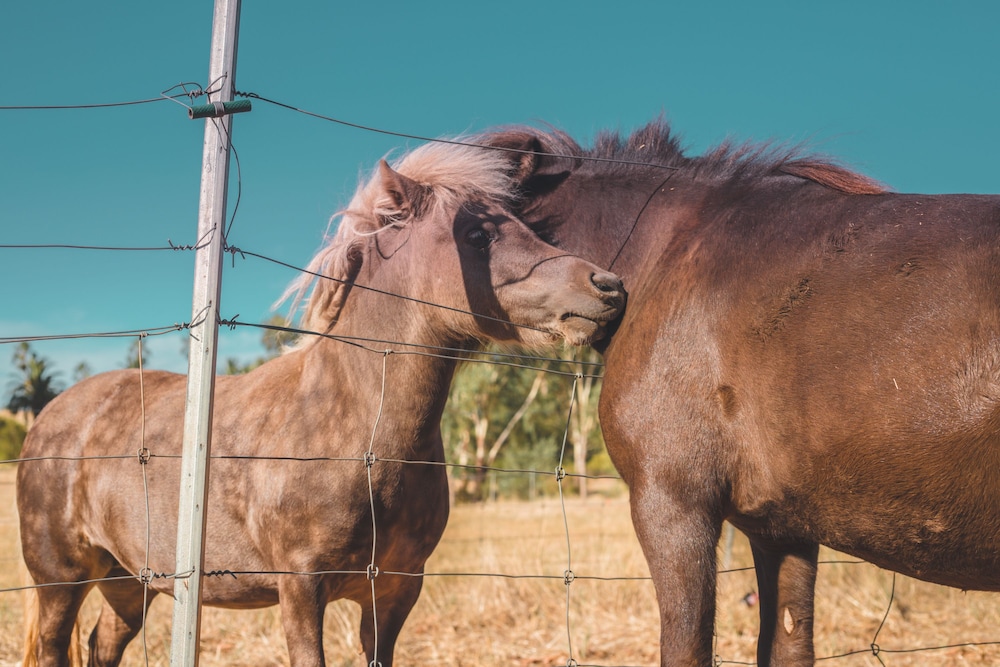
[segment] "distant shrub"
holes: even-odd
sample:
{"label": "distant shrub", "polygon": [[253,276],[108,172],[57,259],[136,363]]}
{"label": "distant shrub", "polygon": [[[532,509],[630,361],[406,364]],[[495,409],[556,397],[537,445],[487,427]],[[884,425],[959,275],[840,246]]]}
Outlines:
{"label": "distant shrub", "polygon": [[26,435],[26,428],[21,422],[9,417],[0,416],[0,460],[9,460],[18,458]]}
{"label": "distant shrub", "polygon": [[600,451],[591,456],[587,464],[588,473],[592,475],[611,476],[617,476],[617,471],[606,450],[602,447]]}

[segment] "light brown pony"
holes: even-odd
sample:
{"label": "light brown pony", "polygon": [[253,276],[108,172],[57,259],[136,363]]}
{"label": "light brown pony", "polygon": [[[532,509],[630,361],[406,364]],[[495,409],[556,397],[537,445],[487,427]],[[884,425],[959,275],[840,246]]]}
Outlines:
{"label": "light brown pony", "polygon": [[483,138],[495,145],[550,154],[517,153],[511,156],[525,193],[517,214],[543,237],[622,276],[630,301],[615,334],[599,344],[606,354],[600,416],[609,454],[630,488],[632,517],[655,584],[660,609],[660,665],[711,666],[716,584],[716,545],[725,519],[750,537],[760,592],[759,665],[813,665],[813,596],[820,543],[923,580],[962,588],[1000,591],[1000,196],[899,194],[826,160],[762,145],[723,146],[703,156],[686,157],[666,123],[655,121],[628,136],[603,132],[587,150],[562,133],[515,128]]}
{"label": "light brown pony", "polygon": [[[368,661],[390,667],[396,638],[422,587],[421,576],[394,576],[385,572],[420,573],[443,532],[448,514],[447,472],[441,465],[409,465],[399,461],[443,463],[439,422],[457,361],[440,347],[469,350],[485,340],[543,346],[563,338],[577,345],[597,340],[623,307],[624,295],[618,277],[544,243],[505,210],[511,184],[504,155],[431,143],[408,154],[394,170],[382,162],[373,178],[356,193],[332,242],[313,259],[310,269],[323,274],[308,299],[302,327],[322,333],[246,375],[219,377],[215,394],[212,465],[205,562],[206,572],[228,570],[238,574],[204,578],[204,603],[236,609],[280,605],[291,665],[323,665],[322,622],[326,603],[339,597],[353,600],[363,608],[360,636]],[[42,413],[24,444],[24,457],[96,457],[134,453],[143,445],[153,455],[146,466],[151,521],[147,538],[142,471],[135,459],[40,460],[20,464],[17,493],[24,559],[36,584],[70,582],[174,570],[179,471],[179,454],[185,396],[185,376],[149,371],[142,375],[144,406],[140,401],[140,373],[131,370],[102,373],[67,390]],[[105,600],[90,642],[90,665],[118,665],[125,646],[139,631],[144,610],[142,585],[134,578],[96,583]],[[93,583],[38,588],[37,644],[27,648],[26,664],[64,665],[77,610]],[[153,578],[147,603],[157,593],[171,593],[173,580]],[[253,457],[344,458],[336,461],[279,460]],[[373,559],[380,574],[373,587],[365,571]],[[370,469],[372,492],[364,459],[370,447],[376,458]],[[292,287],[301,295],[309,286],[308,276]]]}

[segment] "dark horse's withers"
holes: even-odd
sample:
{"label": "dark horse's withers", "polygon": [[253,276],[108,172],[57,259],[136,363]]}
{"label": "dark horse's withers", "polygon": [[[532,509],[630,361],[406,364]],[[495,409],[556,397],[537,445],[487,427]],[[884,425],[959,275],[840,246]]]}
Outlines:
{"label": "dark horse's withers", "polygon": [[761,623],[758,658],[761,665],[812,665],[813,597],[818,547],[821,543],[913,577],[966,589],[1000,590],[1000,196],[895,194],[862,176],[827,162],[758,146],[724,146],[702,157],[685,158],[664,122],[654,122],[626,138],[604,133],[585,151],[563,133],[513,127],[484,137],[492,145],[609,161],[512,154],[525,197],[519,214],[543,237],[622,276],[630,297],[625,316],[605,351],[606,371],[599,414],[610,455],[630,487],[633,519],[655,582],[661,614],[661,665],[710,665],[715,604],[716,546],[724,518],[750,536],[760,589]]}

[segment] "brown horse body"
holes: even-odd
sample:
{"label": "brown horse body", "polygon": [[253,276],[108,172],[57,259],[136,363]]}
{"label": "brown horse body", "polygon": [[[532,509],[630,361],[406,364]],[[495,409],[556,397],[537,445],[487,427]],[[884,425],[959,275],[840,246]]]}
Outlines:
{"label": "brown horse body", "polygon": [[514,158],[525,197],[518,213],[544,238],[622,276],[630,300],[621,324],[606,346],[600,415],[609,453],[630,488],[633,520],[655,583],[661,618],[661,665],[711,665],[715,599],[716,547],[723,520],[731,521],[751,538],[760,591],[759,665],[812,665],[813,591],[820,543],[917,578],[966,589],[1000,590],[1000,196],[891,194],[868,179],[823,161],[752,147],[725,147],[700,158],[685,158],[663,122],[654,122],[625,139],[605,134],[587,151],[563,134],[516,128],[485,136],[494,146],[665,165],[676,169],[519,154]]}
{"label": "brown horse body", "polygon": [[[581,345],[599,337],[624,304],[618,278],[546,245],[505,211],[504,197],[510,184],[504,157],[432,144],[409,154],[394,171],[382,164],[379,174],[355,196],[337,235],[309,268],[338,280],[319,280],[309,299],[302,328],[324,333],[245,376],[219,377],[216,392],[205,570],[237,572],[203,580],[204,603],[238,609],[279,604],[292,665],[323,665],[322,622],[326,602],[340,597],[355,600],[363,609],[360,639],[369,661],[391,666],[395,638],[421,590],[421,577],[384,574],[394,572],[419,574],[443,532],[448,514],[447,474],[441,465],[408,465],[398,461],[444,463],[439,424],[456,360],[439,346],[469,351],[482,339],[542,345],[564,338]],[[117,371],[90,378],[65,392],[42,413],[25,443],[24,457],[84,457],[80,460],[48,459],[21,463],[17,489],[23,553],[33,579],[41,585],[141,573],[170,573],[174,570],[179,476],[185,377],[162,372]],[[106,600],[90,641],[90,665],[117,665],[126,645],[140,629],[144,608],[143,586],[134,578],[96,583]],[[39,587],[38,641],[25,658],[44,666],[64,664],[77,611],[91,584]],[[153,455],[143,471],[136,460],[89,458],[135,453],[142,446]],[[147,602],[158,592],[172,593],[173,579],[154,578]],[[372,562],[381,574],[370,580],[365,571]],[[376,459],[368,469],[363,459],[370,448]],[[395,342],[369,344],[354,337]]]}

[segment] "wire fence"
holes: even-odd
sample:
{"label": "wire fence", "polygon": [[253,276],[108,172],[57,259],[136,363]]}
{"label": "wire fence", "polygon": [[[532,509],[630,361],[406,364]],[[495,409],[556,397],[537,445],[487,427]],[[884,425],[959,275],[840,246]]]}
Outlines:
{"label": "wire fence", "polygon": [[[147,337],[182,332],[192,335],[208,326],[244,327],[320,338],[382,356],[380,377],[364,379],[378,387],[378,407],[366,445],[350,456],[299,456],[283,454],[216,454],[213,461],[325,466],[364,471],[372,540],[366,548],[365,567],[341,569],[244,569],[217,564],[203,574],[208,579],[349,577],[365,583],[371,593],[375,655],[372,665],[379,664],[379,592],[385,579],[515,582],[533,586],[562,585],[560,620],[549,628],[560,640],[547,639],[541,649],[525,647],[525,655],[543,657],[521,661],[525,665],[565,665],[569,667],[634,667],[595,646],[589,636],[600,633],[579,619],[589,617],[581,605],[601,607],[605,602],[601,593],[588,593],[578,602],[580,586],[630,585],[644,588],[646,605],[654,605],[648,573],[604,573],[586,555],[618,542],[635,543],[634,533],[601,533],[599,541],[588,540],[585,552],[573,535],[586,531],[586,521],[593,508],[574,499],[567,484],[576,480],[617,480],[614,476],[568,472],[566,456],[580,380],[600,378],[600,366],[562,358],[432,346],[377,337],[344,336],[270,324],[238,321],[238,316],[211,322],[206,315],[189,322],[131,330],[0,337],[0,345],[61,339],[135,338],[139,346],[140,435],[138,450],[102,456],[59,454],[21,458],[7,462],[10,466],[85,462],[120,463],[122,474],[141,476],[143,493],[132,501],[143,517],[145,538],[144,565],[138,572],[96,578],[9,586],[0,590],[3,596],[50,587],[85,587],[133,580],[142,586],[144,609],[158,582],[190,577],[192,572],[157,571],[150,567],[151,542],[163,517],[153,512],[148,482],[149,467],[179,461],[179,454],[161,451],[146,436],[147,413],[141,345]],[[413,460],[381,452],[378,445],[383,416],[397,407],[386,402],[392,357],[408,355],[511,367],[547,374],[564,383],[568,402],[557,465],[551,470],[462,465],[452,461]],[[517,477],[543,478],[555,484],[558,502],[544,506],[557,527],[535,537],[547,541],[545,566],[527,558],[517,563],[518,571],[471,567],[412,571],[382,568],[380,542],[389,538],[381,528],[376,489],[379,471],[385,467],[437,467],[453,472],[463,470],[486,474],[490,479]],[[856,649],[817,653],[819,662],[847,664],[860,655],[884,665],[888,656],[925,655],[961,648],[983,649],[1000,645],[1000,640],[932,642],[917,646],[888,646],[881,639],[896,606],[896,575],[892,575],[892,584],[877,615],[881,619],[868,635],[858,637]],[[181,252],[194,250],[206,241],[200,238],[194,244],[135,247],[91,246],[54,243],[0,245],[0,251],[15,252],[67,249],[83,252]],[[161,101],[193,100],[206,92],[196,84],[182,84],[152,99],[92,105],[0,107],[0,110],[47,111],[141,105]],[[239,95],[263,101],[276,108],[370,132],[426,141],[434,139],[347,122],[250,93]],[[730,578],[745,576],[754,571],[744,552],[740,566],[729,566],[734,557],[731,541],[720,552],[720,596]],[[226,250],[234,261],[251,259],[279,266],[296,274],[311,274],[306,269],[253,250],[230,245],[227,237]],[[476,544],[501,544],[504,539],[522,551],[529,537],[523,533],[505,537],[494,535],[487,522]],[[716,665],[752,665],[753,661],[727,657],[726,649],[733,645],[719,632]],[[821,560],[821,569],[871,567],[861,562],[831,555]],[[628,638],[634,644],[656,645],[655,628],[646,628],[647,634]],[[732,606],[753,609],[753,582],[742,583],[750,592]],[[141,636],[144,664],[151,664],[144,611]],[[477,607],[475,599],[462,604],[466,615]],[[17,530],[12,521],[0,521],[0,530]],[[440,545],[454,545],[458,540],[446,534]],[[238,201],[225,234],[232,234]],[[720,597],[720,616],[726,615],[726,598]],[[1,554],[2,563],[15,560],[17,555]],[[389,296],[412,300],[408,295],[380,292]],[[513,616],[523,612],[515,607],[507,612]],[[483,503],[503,508],[505,503]],[[636,655],[625,648],[622,655]],[[366,285],[352,284],[365,291]]]}

